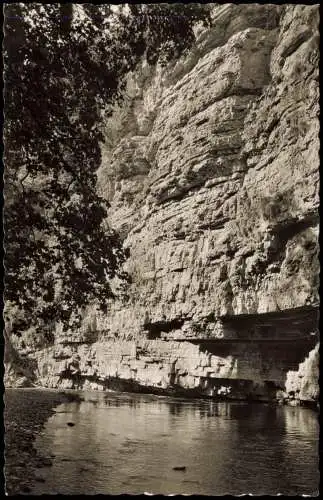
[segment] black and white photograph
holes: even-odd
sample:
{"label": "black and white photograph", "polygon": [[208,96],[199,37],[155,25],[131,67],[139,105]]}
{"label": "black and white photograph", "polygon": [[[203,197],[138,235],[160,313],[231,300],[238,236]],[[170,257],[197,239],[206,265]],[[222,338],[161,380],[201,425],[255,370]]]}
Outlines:
{"label": "black and white photograph", "polygon": [[3,199],[4,252],[3,335],[4,496],[73,495],[223,495],[319,496],[319,280],[320,276],[319,243],[320,122],[319,118],[320,4],[282,3],[7,3],[3,5],[4,194]]}

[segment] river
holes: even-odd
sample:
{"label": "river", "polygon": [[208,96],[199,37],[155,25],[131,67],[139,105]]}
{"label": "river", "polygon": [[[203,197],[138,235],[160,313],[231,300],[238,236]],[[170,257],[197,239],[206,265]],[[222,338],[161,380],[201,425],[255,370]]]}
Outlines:
{"label": "river", "polygon": [[[46,425],[37,434],[34,446],[41,456],[51,456],[51,466],[38,469],[38,481],[31,484],[31,494],[110,494],[131,493],[224,495],[255,494],[316,495],[318,491],[319,475],[318,468],[318,442],[319,430],[318,413],[310,409],[237,402],[216,402],[208,400],[190,400],[124,393],[98,392],[80,392],[81,400],[62,403],[56,407],[54,414],[48,418]],[[25,402],[18,411],[24,412],[27,393],[31,406],[33,391],[28,391],[21,400]],[[186,468],[175,471],[174,467]]]}

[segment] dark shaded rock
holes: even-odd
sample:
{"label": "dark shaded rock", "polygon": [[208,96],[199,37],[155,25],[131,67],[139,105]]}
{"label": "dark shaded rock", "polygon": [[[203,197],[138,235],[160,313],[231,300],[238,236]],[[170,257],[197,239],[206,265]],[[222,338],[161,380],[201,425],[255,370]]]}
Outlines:
{"label": "dark shaded rock", "polygon": [[35,481],[36,481],[40,483],[45,483],[45,479],[41,477],[37,476],[35,477]]}
{"label": "dark shaded rock", "polygon": [[22,492],[25,493],[29,493],[31,492],[31,488],[28,486],[23,486],[22,488]]}
{"label": "dark shaded rock", "polygon": [[39,466],[47,467],[51,467],[52,465],[52,461],[48,458],[43,458],[40,463],[42,464]]}

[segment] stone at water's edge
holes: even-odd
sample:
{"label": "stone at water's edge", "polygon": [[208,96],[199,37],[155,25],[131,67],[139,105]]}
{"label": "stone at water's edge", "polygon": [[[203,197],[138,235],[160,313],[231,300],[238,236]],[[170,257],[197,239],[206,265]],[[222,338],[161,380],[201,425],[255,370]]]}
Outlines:
{"label": "stone at water's edge", "polygon": [[[311,354],[304,366],[310,380],[294,375],[318,340],[312,325],[304,316],[318,303],[318,257],[319,155],[318,6],[292,5],[228,4],[213,7],[214,27],[201,33],[196,45],[186,57],[164,69],[144,66],[129,77],[127,92],[129,99],[106,123],[106,142],[102,145],[103,161],[98,173],[98,189],[111,203],[109,217],[111,225],[120,233],[130,254],[124,267],[133,280],[127,291],[129,299],[111,303],[109,313],[104,316],[89,307],[81,331],[64,334],[57,330],[55,347],[28,353],[37,363],[36,377],[39,384],[52,387],[81,387],[103,388],[114,379],[138,386],[166,390],[176,387],[213,396],[224,393],[229,397],[273,398],[278,389],[292,392],[291,383],[303,401],[317,398],[317,374]],[[265,314],[278,314],[274,320]]]}

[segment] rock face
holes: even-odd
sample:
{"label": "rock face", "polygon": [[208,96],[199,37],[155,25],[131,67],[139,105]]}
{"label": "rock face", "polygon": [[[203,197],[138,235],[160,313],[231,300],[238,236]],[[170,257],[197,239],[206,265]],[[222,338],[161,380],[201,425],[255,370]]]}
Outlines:
{"label": "rock face", "polygon": [[317,402],[319,397],[319,346],[318,344],[310,353],[303,363],[300,364],[298,370],[288,372],[287,377],[285,391],[286,389],[287,396],[290,400],[299,403],[303,401]]}
{"label": "rock face", "polygon": [[106,386],[117,380],[142,387],[193,389],[202,394],[232,394],[238,397],[272,397],[273,388],[284,388],[287,372],[295,369],[317,342],[316,330],[319,268],[318,253],[319,159],[318,6],[290,5],[226,5],[213,7],[214,27],[200,32],[196,45],[186,57],[165,69],[143,66],[129,77],[126,102],[106,123],[106,140],[102,147],[103,161],[98,173],[98,190],[111,202],[110,223],[122,235],[127,256],[126,269],[132,278],[127,300],[112,303],[106,316],[90,311],[85,315],[84,329],[91,334],[71,333],[68,338],[56,334],[56,346],[36,353],[40,383],[51,386]]}

